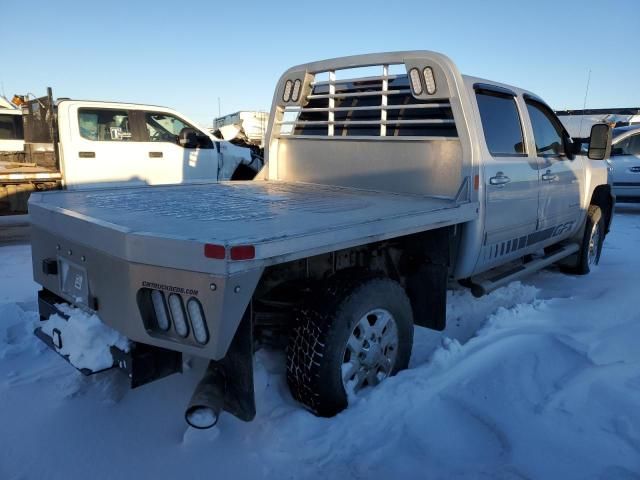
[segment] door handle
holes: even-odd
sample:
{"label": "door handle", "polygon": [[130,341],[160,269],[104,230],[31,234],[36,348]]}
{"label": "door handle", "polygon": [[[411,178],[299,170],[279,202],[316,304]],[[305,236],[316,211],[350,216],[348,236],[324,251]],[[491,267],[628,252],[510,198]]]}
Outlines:
{"label": "door handle", "polygon": [[163,152],[161,151],[150,151],[148,154],[149,158],[162,158],[163,156]]}
{"label": "door handle", "polygon": [[491,185],[498,186],[502,186],[510,182],[511,181],[509,177],[504,175],[503,172],[497,172],[496,176],[492,177],[490,177],[489,182]]}
{"label": "door handle", "polygon": [[552,174],[550,170],[547,170],[541,177],[543,181],[550,181],[548,182],[556,181],[558,178],[558,176],[554,174]]}
{"label": "door handle", "polygon": [[95,152],[89,151],[80,151],[79,154],[79,158],[95,158],[96,156]]}

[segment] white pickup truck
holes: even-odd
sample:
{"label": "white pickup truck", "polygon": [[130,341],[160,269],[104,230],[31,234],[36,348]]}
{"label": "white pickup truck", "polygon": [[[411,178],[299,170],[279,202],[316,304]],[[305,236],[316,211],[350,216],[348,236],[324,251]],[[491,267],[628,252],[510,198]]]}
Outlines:
{"label": "white pickup truck", "polygon": [[[54,103],[50,88],[48,96],[24,102],[21,110],[0,109],[0,139],[4,136],[13,138],[13,144],[0,140],[0,193],[0,215],[26,213],[28,197],[31,192],[63,188],[71,189],[104,186],[172,184],[198,180],[227,180],[233,177],[239,165],[243,165],[243,173],[260,171],[263,162],[249,150],[220,140],[185,116],[169,108],[138,104],[61,99]],[[9,121],[18,126],[10,131]],[[21,137],[24,118],[24,142]]]}
{"label": "white pickup truck", "polygon": [[428,50],[347,57],[295,66],[284,73],[276,86],[267,132],[267,165],[256,181],[33,194],[31,200],[34,279],[44,287],[38,296],[43,326],[35,333],[63,356],[65,351],[65,330],[46,328],[52,313],[65,314],[61,305],[68,302],[93,314],[130,341],[130,349],[113,348],[114,365],[128,371],[133,387],[180,370],[182,353],[206,358],[211,361],[185,412],[188,423],[201,428],[213,425],[223,409],[247,421],[255,415],[252,353],[263,344],[287,349],[287,378],[293,396],[314,413],[329,417],[347,406],[349,396],[407,367],[411,351],[414,324],[442,331],[446,323],[446,293],[449,282],[458,281],[480,295],[549,264],[561,262],[567,270],[584,275],[598,260],[614,207],[605,159],[611,149],[611,132],[605,124],[592,128],[588,158],[580,153],[551,109],[538,96],[522,89],[460,74],[451,59]]}

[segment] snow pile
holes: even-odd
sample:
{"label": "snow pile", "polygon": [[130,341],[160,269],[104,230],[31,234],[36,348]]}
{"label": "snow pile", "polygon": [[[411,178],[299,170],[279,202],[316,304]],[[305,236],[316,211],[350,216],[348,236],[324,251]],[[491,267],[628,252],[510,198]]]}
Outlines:
{"label": "snow pile", "polygon": [[128,352],[130,347],[128,339],[102,322],[97,315],[87,313],[78,308],[74,308],[66,304],[59,304],[55,307],[70,318],[66,319],[58,315],[54,315],[47,321],[41,323],[42,331],[54,339],[54,330],[58,331],[62,341],[62,347],[55,350],[62,355],[67,356],[70,363],[79,369],[88,369],[92,371],[99,371],[113,366],[113,359],[110,349],[111,345],[123,351]]}
{"label": "snow pile", "polygon": [[34,292],[38,290],[39,286],[32,280],[31,253],[30,248],[22,245],[1,246],[2,258],[0,262],[0,305],[7,303],[16,303],[26,301],[35,302]]}
{"label": "snow pile", "polygon": [[38,346],[34,343],[30,337],[32,332],[39,320],[37,313],[33,311],[25,311],[21,306],[15,304],[0,304],[0,360],[10,357],[15,356],[28,350],[37,349]]}
{"label": "snow pile", "polygon": [[[640,265],[637,247],[640,236],[640,207],[626,207],[617,214],[597,272],[581,278],[550,269],[476,300],[465,290],[450,291],[447,328],[442,334],[417,327],[411,368],[358,395],[350,407],[334,419],[315,418],[292,399],[286,385],[283,354],[259,350],[255,364],[256,419],[246,424],[223,412],[215,429],[200,431],[184,425],[184,409],[208,362],[198,359],[186,359],[184,372],[129,392],[127,379],[118,370],[85,378],[51,351],[32,347],[40,344],[21,323],[37,322],[35,307],[18,288],[16,298],[0,305],[0,420],[1,430],[0,479],[41,478],[296,478],[562,479],[640,479],[640,309],[637,305]],[[28,251],[0,249],[0,270],[18,254],[28,271]]]}

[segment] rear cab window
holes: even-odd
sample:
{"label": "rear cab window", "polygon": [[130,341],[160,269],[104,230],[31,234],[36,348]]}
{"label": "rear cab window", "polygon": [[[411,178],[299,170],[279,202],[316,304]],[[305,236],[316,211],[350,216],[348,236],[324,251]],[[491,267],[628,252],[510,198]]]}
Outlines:
{"label": "rear cab window", "polygon": [[130,141],[132,136],[129,119],[129,112],[125,110],[110,109],[80,108],[78,111],[78,117],[80,136],[85,139],[95,141]]}
{"label": "rear cab window", "polygon": [[0,114],[0,140],[22,140],[24,139],[22,115]]}
{"label": "rear cab window", "polygon": [[478,88],[475,93],[481,118],[486,144],[491,155],[499,157],[504,156],[526,156],[521,120],[514,96],[504,93]]}

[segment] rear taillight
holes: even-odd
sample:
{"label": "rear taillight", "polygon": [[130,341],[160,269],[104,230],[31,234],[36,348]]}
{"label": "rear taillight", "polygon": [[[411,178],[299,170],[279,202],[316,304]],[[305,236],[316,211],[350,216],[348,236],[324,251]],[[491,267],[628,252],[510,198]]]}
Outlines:
{"label": "rear taillight", "polygon": [[226,255],[226,250],[223,245],[211,244],[205,244],[204,249],[204,253],[205,257],[209,258],[218,259],[225,259]]}
{"label": "rear taillight", "polygon": [[252,245],[244,245],[238,246],[231,247],[230,252],[230,258],[233,260],[249,260],[255,258],[255,247]]}
{"label": "rear taillight", "polygon": [[200,300],[191,295],[186,302],[182,295],[175,293],[168,294],[159,289],[143,288],[138,291],[137,301],[141,316],[146,329],[155,336],[160,336],[170,340],[194,345],[203,346],[209,342],[210,338],[203,306]]}
{"label": "rear taillight", "polygon": [[[255,247],[252,245],[241,245],[237,246],[229,247],[229,255],[230,259],[235,261],[242,260],[249,260],[255,258]],[[222,260],[227,258],[226,251],[227,253],[227,249],[224,245],[210,244],[205,244],[204,249],[204,253],[205,257],[209,258]]]}
{"label": "rear taillight", "polygon": [[207,343],[208,339],[208,333],[201,304],[197,299],[192,297],[187,301],[187,308],[189,317],[191,324],[194,337],[198,343],[203,344]]}
{"label": "rear taillight", "polygon": [[176,333],[182,337],[187,337],[189,331],[187,323],[182,300],[180,296],[176,294],[169,294],[169,307],[173,321],[174,326]]}
{"label": "rear taillight", "polygon": [[158,327],[163,331],[167,331],[169,329],[170,323],[165,300],[164,295],[161,291],[157,290],[151,290],[151,297],[155,315],[156,322]]}

